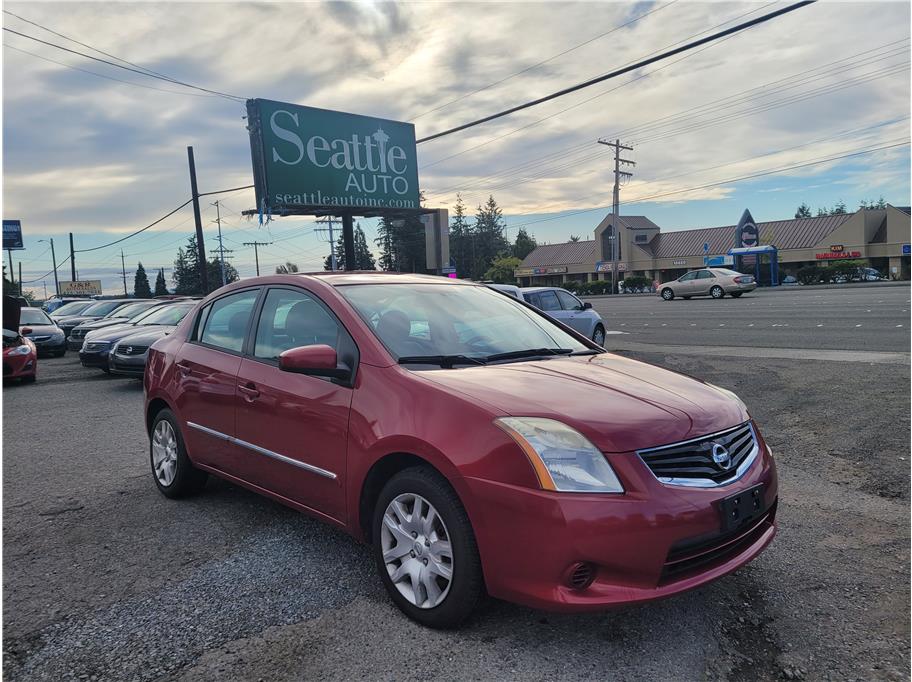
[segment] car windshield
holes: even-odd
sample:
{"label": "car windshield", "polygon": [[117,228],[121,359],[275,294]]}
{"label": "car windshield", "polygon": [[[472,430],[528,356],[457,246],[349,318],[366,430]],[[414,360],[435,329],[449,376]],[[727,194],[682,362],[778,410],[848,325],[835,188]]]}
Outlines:
{"label": "car windshield", "polygon": [[156,304],[154,301],[144,301],[126,305],[114,310],[105,316],[106,319],[121,318],[132,319],[138,316]]}
{"label": "car windshield", "polygon": [[189,311],[193,309],[195,305],[182,304],[184,305],[165,305],[158,308],[144,317],[138,322],[139,326],[154,325],[177,325]]}
{"label": "car windshield", "polygon": [[102,317],[124,304],[122,301],[105,301],[93,304],[80,313],[80,315]]}
{"label": "car windshield", "polygon": [[42,311],[36,308],[22,308],[20,315],[20,326],[35,325],[52,325],[54,324],[48,316]]}
{"label": "car windshield", "polygon": [[543,316],[526,307],[519,302],[483,286],[432,284],[372,284],[339,286],[339,290],[397,360],[415,359],[438,360],[441,365],[452,364],[455,357],[466,364],[560,354],[595,352]]}
{"label": "car windshield", "polygon": [[74,301],[63,305],[56,309],[52,314],[56,316],[74,315],[79,313],[91,306],[95,304],[90,301],[86,302],[82,301]]}

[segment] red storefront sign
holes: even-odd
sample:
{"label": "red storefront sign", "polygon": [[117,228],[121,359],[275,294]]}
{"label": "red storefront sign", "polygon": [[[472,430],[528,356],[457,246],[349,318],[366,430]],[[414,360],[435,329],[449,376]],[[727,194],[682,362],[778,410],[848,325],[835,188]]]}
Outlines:
{"label": "red storefront sign", "polygon": [[838,259],[861,258],[861,252],[857,251],[846,252],[845,250],[841,252],[824,252],[815,254],[815,259]]}

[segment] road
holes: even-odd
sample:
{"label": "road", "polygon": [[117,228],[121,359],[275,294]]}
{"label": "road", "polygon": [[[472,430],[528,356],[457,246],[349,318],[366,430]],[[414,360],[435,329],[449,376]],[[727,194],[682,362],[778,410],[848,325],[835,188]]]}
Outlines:
{"label": "road", "polygon": [[771,348],[829,349],[909,352],[910,341],[910,286],[862,286],[822,289],[814,287],[788,287],[781,291],[759,290],[735,299],[728,297],[718,301],[709,298],[679,299],[667,302],[655,296],[600,297],[589,299],[604,319],[608,330],[625,333],[623,342],[699,346],[743,346]]}
{"label": "road", "polygon": [[[152,483],[141,416],[142,392],[138,381],[112,378],[80,368],[73,357],[42,361],[37,384],[3,388],[4,622],[4,671],[6,680],[154,680],[447,679],[806,680],[909,680],[909,529],[909,357],[871,363],[854,356],[838,362],[702,354],[699,347],[679,346],[679,353],[656,352],[645,344],[624,353],[700,377],[737,392],[749,406],[776,455],[780,479],[779,536],[756,561],[720,581],[666,601],[597,614],[554,615],[491,600],[460,632],[432,632],[405,620],[389,602],[377,578],[367,549],[334,529],[232,485],[212,480],[200,496],[179,503],[162,498]],[[684,306],[645,299],[663,323],[679,323]],[[688,312],[750,303],[746,300],[688,302]],[[784,311],[791,294],[758,294],[756,302],[772,301]],[[797,312],[784,318],[790,324],[804,323]],[[774,334],[763,334],[755,342],[771,344]],[[649,337],[658,343],[670,344],[670,336]],[[814,348],[815,333],[799,347]]]}

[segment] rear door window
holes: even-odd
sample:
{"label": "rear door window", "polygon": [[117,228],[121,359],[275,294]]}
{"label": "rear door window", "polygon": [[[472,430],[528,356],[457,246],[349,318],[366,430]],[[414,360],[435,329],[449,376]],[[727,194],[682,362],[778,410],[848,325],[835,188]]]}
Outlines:
{"label": "rear door window", "polygon": [[553,291],[545,291],[540,293],[540,304],[539,308],[544,311],[559,311],[562,309],[556,293]]}
{"label": "rear door window", "polygon": [[238,353],[242,351],[252,312],[260,289],[254,289],[240,292],[222,297],[210,304],[202,314],[199,335],[199,341],[204,344],[228,351]]}
{"label": "rear door window", "polygon": [[287,289],[270,289],[265,299],[257,328],[254,356],[261,359],[276,360],[281,353],[292,348],[309,345],[324,344],[339,350],[340,327],[334,317],[313,297],[303,291]]}
{"label": "rear door window", "polygon": [[715,276],[712,272],[708,271],[700,271],[698,274],[698,279],[710,279],[715,278]]}

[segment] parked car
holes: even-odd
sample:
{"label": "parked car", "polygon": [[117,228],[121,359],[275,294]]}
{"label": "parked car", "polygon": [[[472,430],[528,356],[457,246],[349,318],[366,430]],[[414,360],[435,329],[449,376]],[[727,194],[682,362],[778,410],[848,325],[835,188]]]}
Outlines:
{"label": "parked car", "polygon": [[98,302],[90,299],[83,299],[81,300],[74,300],[62,305],[49,314],[52,319],[59,320],[65,317],[69,317],[76,316],[84,310]]}
{"label": "parked car", "polygon": [[[68,338],[74,328],[83,323],[100,319],[119,308],[136,302],[136,299],[115,299],[111,300],[97,301],[76,315],[61,317],[57,317],[57,322]],[[68,348],[78,351],[79,347],[69,343]]]}
{"label": "parked car", "polygon": [[122,306],[109,313],[102,318],[82,323],[72,329],[68,337],[68,345],[70,349],[77,350],[81,349],[83,341],[88,333],[95,330],[128,324],[139,319],[150,312],[150,309],[163,305],[168,301],[143,300],[138,302]]}
{"label": "parked car", "polygon": [[81,364],[86,367],[98,367],[106,373],[110,372],[110,360],[115,346],[122,339],[142,332],[146,333],[167,332],[174,328],[187,313],[195,307],[196,300],[178,303],[167,302],[142,314],[128,324],[116,325],[92,331],[84,338],[79,354]]}
{"label": "parked car", "polygon": [[796,286],[800,284],[798,280],[795,276],[791,275],[787,275],[781,279],[781,285],[790,286]]}
{"label": "parked car", "polygon": [[23,307],[20,313],[20,333],[33,342],[39,357],[43,355],[47,356],[62,357],[66,352],[66,338],[64,333],[50,317],[41,308]]}
{"label": "parked car", "polygon": [[198,492],[212,473],[328,522],[370,543],[381,581],[395,604],[411,618],[431,627],[455,627],[468,617],[484,594],[538,608],[582,612],[667,597],[715,580],[754,559],[776,534],[777,478],[772,455],[744,404],[732,392],[656,366],[606,352],[582,334],[555,323],[547,314],[481,285],[447,278],[389,273],[329,273],[317,275],[279,275],[241,280],[210,294],[175,330],[152,346],[143,380],[152,478],[161,493],[172,499]]}
{"label": "parked car", "polygon": [[574,329],[601,346],[605,343],[606,332],[601,316],[592,308],[591,303],[581,301],[565,289],[553,287],[519,287],[503,284],[487,284],[487,286],[526,302]]}
{"label": "parked car", "polygon": [[90,304],[94,302],[93,300],[85,298],[73,297],[58,297],[54,296],[46,301],[41,307],[43,311],[49,314],[55,312],[65,305],[76,302],[85,302]]}
{"label": "parked car", "polygon": [[3,381],[17,380],[23,383],[30,383],[36,381],[38,360],[35,344],[29,339],[21,335],[20,331],[21,311],[22,306],[18,298],[4,295],[3,300]]}
{"label": "parked car", "polygon": [[757,285],[754,277],[724,268],[705,268],[686,273],[674,281],[661,284],[658,289],[658,293],[664,300],[669,301],[677,296],[686,299],[696,296],[710,296],[716,299],[722,299],[727,293],[736,299],[744,293],[753,291]]}

